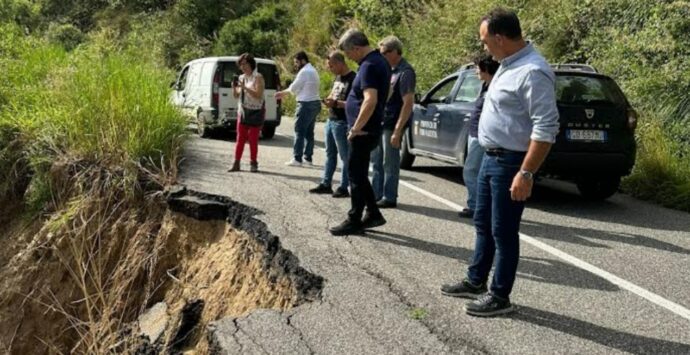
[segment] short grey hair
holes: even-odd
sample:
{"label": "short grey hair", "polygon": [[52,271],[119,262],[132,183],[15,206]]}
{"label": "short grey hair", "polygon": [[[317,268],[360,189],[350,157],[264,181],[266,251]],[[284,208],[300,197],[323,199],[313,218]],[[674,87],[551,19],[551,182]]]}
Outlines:
{"label": "short grey hair", "polygon": [[399,38],[395,36],[391,35],[390,35],[381,40],[378,44],[379,47],[384,49],[384,51],[395,51],[400,55],[404,54],[403,53],[403,45]]}
{"label": "short grey hair", "polygon": [[344,55],[341,52],[335,51],[329,54],[327,58],[329,61],[342,63],[346,63]]}
{"label": "short grey hair", "polygon": [[350,50],[357,46],[360,47],[369,46],[370,44],[368,39],[366,35],[361,31],[357,29],[349,29],[339,38],[338,48],[342,50]]}

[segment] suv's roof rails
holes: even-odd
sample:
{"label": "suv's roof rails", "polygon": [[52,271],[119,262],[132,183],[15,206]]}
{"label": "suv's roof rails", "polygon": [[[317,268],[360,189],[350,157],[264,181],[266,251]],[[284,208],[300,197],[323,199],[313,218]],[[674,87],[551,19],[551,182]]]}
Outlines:
{"label": "suv's roof rails", "polygon": [[458,68],[458,71],[471,69],[475,67],[475,64],[473,63],[468,63],[463,65]]}
{"label": "suv's roof rails", "polygon": [[585,64],[571,63],[565,63],[561,64],[551,64],[552,68],[558,70],[564,70],[581,71],[585,72],[598,73],[598,72],[593,66]]}

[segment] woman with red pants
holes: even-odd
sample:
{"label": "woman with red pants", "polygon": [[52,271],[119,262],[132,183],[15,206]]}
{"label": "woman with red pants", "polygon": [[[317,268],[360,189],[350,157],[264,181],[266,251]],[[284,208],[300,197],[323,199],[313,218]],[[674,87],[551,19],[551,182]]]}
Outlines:
{"label": "woman with red pants", "polygon": [[264,111],[264,80],[261,74],[256,71],[256,62],[252,55],[245,53],[238,58],[238,65],[242,72],[237,82],[233,82],[233,93],[235,98],[240,98],[240,104],[238,104],[237,135],[235,150],[234,163],[232,167],[228,170],[232,172],[240,170],[240,163],[246,141],[249,140],[250,152],[250,172],[258,172],[258,163],[257,159],[258,151],[258,143],[259,137],[262,127]]}

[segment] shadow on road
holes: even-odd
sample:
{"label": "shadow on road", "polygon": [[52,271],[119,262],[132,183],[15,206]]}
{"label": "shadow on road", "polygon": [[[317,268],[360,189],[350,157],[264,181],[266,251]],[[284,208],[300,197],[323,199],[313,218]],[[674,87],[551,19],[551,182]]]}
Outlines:
{"label": "shadow on road", "polygon": [[[590,289],[613,292],[620,290],[617,286],[595,275],[566,263],[555,260],[522,257],[519,264],[518,277],[535,281],[568,286],[584,289]],[[424,252],[459,260],[465,263],[471,260],[473,254],[472,250],[418,239],[392,233],[377,231],[367,231],[362,237],[378,241],[416,249]]]}
{"label": "shadow on road", "polygon": [[552,329],[559,332],[572,335],[582,339],[594,342],[613,349],[634,354],[690,354],[690,345],[671,341],[657,339],[623,332],[601,326],[588,322],[558,314],[521,305],[518,310],[510,318],[543,327]]}
{"label": "shadow on road", "polygon": [[645,236],[627,233],[615,233],[588,228],[566,227],[538,222],[523,220],[521,227],[521,231],[530,236],[554,240],[596,248],[603,248],[610,249],[611,247],[607,245],[598,243],[595,241],[606,241],[644,247],[663,251],[667,251],[686,255],[690,255],[690,250],[661,240]]}
{"label": "shadow on road", "polygon": [[439,166],[413,166],[409,171],[429,174],[457,184],[458,188],[464,188],[464,183],[462,179],[462,168],[460,167],[449,165],[443,165]]}
{"label": "shadow on road", "polygon": [[[584,219],[663,230],[690,232],[690,219],[688,213],[673,210],[642,201],[630,199],[630,203],[623,204],[614,198],[602,201],[591,201],[583,198],[577,190],[574,184],[569,182],[544,179],[536,184],[532,196],[528,202],[527,207],[555,214]],[[462,189],[466,188],[462,185],[462,168],[449,165],[442,166],[415,166],[410,171],[429,174],[457,184],[457,188]]]}
{"label": "shadow on road", "polygon": [[434,218],[448,221],[453,222],[458,222],[466,224],[472,226],[473,224],[472,219],[468,218],[461,219],[458,215],[458,211],[453,210],[449,208],[441,209],[443,208],[435,208],[431,207],[407,204],[400,203],[397,205],[397,209],[404,212],[418,214],[422,216]]}
{"label": "shadow on road", "polygon": [[321,178],[314,176],[296,175],[281,173],[273,171],[261,170],[259,174],[266,176],[274,176],[284,178],[291,180],[296,180],[311,181],[317,184],[321,182]]}

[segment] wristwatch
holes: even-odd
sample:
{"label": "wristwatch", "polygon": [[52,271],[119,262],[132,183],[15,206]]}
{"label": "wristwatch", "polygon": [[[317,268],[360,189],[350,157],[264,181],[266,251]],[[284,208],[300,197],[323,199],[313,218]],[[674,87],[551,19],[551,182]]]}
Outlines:
{"label": "wristwatch", "polygon": [[528,180],[533,180],[534,175],[532,172],[525,170],[520,170],[519,173],[522,177]]}

